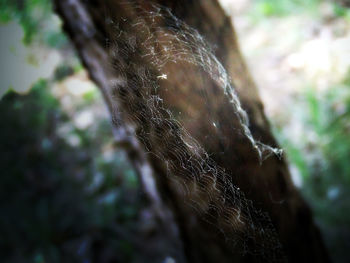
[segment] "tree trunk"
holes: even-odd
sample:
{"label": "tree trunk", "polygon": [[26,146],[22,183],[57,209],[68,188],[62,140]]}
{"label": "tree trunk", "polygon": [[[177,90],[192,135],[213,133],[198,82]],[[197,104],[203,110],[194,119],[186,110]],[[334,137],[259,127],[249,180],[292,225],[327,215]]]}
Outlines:
{"label": "tree trunk", "polygon": [[[265,159],[278,146],[273,137],[254,83],[251,78],[240,53],[236,37],[229,18],[224,13],[216,0],[184,0],[124,1],[112,0],[106,1],[56,0],[56,7],[64,22],[65,29],[69,34],[92,78],[101,89],[111,112],[112,118],[122,142],[127,142],[130,156],[138,170],[146,192],[154,204],[164,225],[169,222],[172,238],[181,240],[182,246],[177,244],[177,249],[183,249],[188,262],[329,262],[319,231],[315,225],[309,208],[291,182],[285,161],[274,154]],[[179,254],[175,256],[178,262],[186,261]],[[249,114],[249,131],[245,113],[242,108]],[[153,187],[149,180],[155,180],[157,187]],[[260,141],[253,140],[250,133]]]}

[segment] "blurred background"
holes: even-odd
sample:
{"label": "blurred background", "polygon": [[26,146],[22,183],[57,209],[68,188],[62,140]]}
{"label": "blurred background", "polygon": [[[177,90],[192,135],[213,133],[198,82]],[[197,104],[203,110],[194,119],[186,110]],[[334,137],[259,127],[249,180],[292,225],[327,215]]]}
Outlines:
{"label": "blurred background", "polygon": [[[0,253],[2,262],[94,262],[103,255],[104,261],[113,260],[117,262],[153,262],[147,259],[164,250],[163,239],[154,233],[155,223],[150,216],[134,171],[123,152],[114,145],[109,117],[101,95],[96,87],[90,80],[63,31],[61,21],[54,13],[50,0],[32,0],[24,1],[0,0],[0,55],[1,60],[0,115],[1,120],[0,139]],[[232,16],[242,50],[257,85],[275,134],[288,159],[293,181],[313,209],[317,221],[334,262],[349,262],[350,236],[350,2],[345,0],[220,0],[227,14]],[[174,262],[163,254],[166,263]]]}

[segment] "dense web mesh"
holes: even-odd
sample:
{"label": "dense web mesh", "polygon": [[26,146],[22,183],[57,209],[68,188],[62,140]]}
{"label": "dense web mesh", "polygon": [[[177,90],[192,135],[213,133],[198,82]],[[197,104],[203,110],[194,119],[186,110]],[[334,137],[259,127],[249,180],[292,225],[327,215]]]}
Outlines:
{"label": "dense web mesh", "polygon": [[[254,208],[252,201],[248,200],[240,189],[232,183],[232,177],[219,167],[205,150],[188,132],[170,109],[165,106],[162,98],[159,94],[160,83],[166,81],[168,77],[166,69],[170,64],[187,63],[198,68],[220,87],[229,100],[240,123],[240,127],[235,127],[248,138],[251,145],[246,146],[255,148],[261,161],[273,154],[280,155],[281,151],[259,142],[254,139],[249,129],[249,122],[247,114],[242,108],[240,101],[223,66],[214,55],[210,47],[199,33],[177,18],[166,8],[155,6],[147,10],[134,6],[130,12],[137,12],[137,19],[130,20],[122,18],[118,23],[109,21],[116,37],[111,40],[110,49],[113,65],[119,77],[111,81],[113,86],[113,95],[123,106],[123,110],[127,112],[136,128],[136,134],[145,147],[148,153],[153,154],[165,165],[169,179],[173,181],[184,198],[192,207],[210,223],[215,225],[225,234],[227,241],[234,245],[239,243],[242,253],[249,253],[261,256],[270,262],[283,262],[285,258],[276,232],[268,215],[258,209]],[[163,21],[163,26],[159,26],[159,21]],[[118,125],[118,120],[114,119],[115,124]]]}

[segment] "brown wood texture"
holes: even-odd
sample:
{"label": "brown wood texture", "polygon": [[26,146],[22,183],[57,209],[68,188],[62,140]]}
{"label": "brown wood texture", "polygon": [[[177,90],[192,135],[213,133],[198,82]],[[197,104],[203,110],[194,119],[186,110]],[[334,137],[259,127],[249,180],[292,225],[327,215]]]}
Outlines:
{"label": "brown wood texture", "polygon": [[[273,137],[254,83],[244,63],[230,18],[226,16],[216,0],[188,0],[120,1],[114,0],[106,1],[56,0],[56,7],[64,22],[64,28],[68,32],[93,80],[100,86],[112,116],[121,145],[128,145],[129,155],[138,169],[146,191],[164,222],[169,220],[173,237],[182,241],[182,245],[177,245],[179,250],[184,250],[188,262],[272,262],[276,261],[303,262],[329,262],[318,228],[315,225],[309,208],[291,182],[286,162],[273,155],[260,164],[257,153],[248,140],[239,130],[240,126],[234,110],[228,98],[215,82],[207,78],[195,67],[185,63],[168,63],[163,70],[167,73],[167,81],[158,80],[159,88],[157,93],[162,99],[165,108],[170,110],[187,131],[210,156],[217,166],[224,171],[218,180],[222,182],[231,182],[242,191],[247,199],[252,201],[256,211],[262,210],[268,213],[283,248],[274,254],[272,244],[265,255],[243,254],[241,244],[233,246],[225,237],[233,238],[247,228],[247,223],[240,225],[232,218],[232,224],[228,224],[222,220],[226,212],[230,216],[236,213],[234,196],[222,205],[222,213],[210,210],[210,205],[221,198],[216,196],[212,199],[207,198],[207,194],[220,195],[226,190],[213,191],[210,184],[200,190],[192,188],[196,185],[189,169],[183,170],[175,155],[177,147],[169,147],[177,144],[178,135],[168,135],[173,131],[180,131],[175,122],[171,123],[172,129],[162,128],[160,132],[148,118],[144,98],[137,88],[140,80],[135,71],[142,67],[128,66],[131,62],[149,70],[150,77],[157,81],[157,76],[161,74],[148,60],[131,54],[116,51],[111,59],[110,45],[106,45],[106,40],[122,45],[124,40],[120,39],[107,20],[111,20],[131,36],[143,38],[137,29],[128,27],[128,23],[135,21],[140,17],[139,8],[152,11],[153,3],[168,7],[178,18],[197,30],[211,45],[215,46],[214,53],[227,70],[244,108],[248,113],[250,121],[250,128],[255,138],[266,144],[277,147],[277,143]],[[205,212],[197,212],[186,203],[186,198],[196,199]],[[181,155],[192,156],[193,150],[185,145],[181,145]],[[169,175],[164,160],[177,166],[171,169],[174,179]],[[161,28],[166,28],[167,20],[160,18],[156,23]],[[145,148],[154,153],[158,153],[164,157],[160,159],[155,155],[145,155]],[[179,183],[185,181],[186,187],[190,189],[190,194],[183,194],[183,185]],[[165,35],[157,35],[159,42]],[[204,178],[211,180],[212,176],[208,175]],[[122,68],[130,72],[119,72]],[[214,127],[209,120],[215,120]],[[179,255],[178,262],[184,261]],[[214,218],[208,222],[207,217]],[[156,182],[157,186],[153,185],[152,180]],[[152,23],[145,19],[144,23]],[[260,244],[247,245],[253,247]]]}

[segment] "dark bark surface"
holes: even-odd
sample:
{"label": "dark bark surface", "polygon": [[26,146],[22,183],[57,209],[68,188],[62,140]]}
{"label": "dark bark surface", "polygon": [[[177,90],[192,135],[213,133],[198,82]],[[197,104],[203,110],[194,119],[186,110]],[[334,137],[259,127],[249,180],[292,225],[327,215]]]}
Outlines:
{"label": "dark bark surface", "polygon": [[[154,78],[160,74],[149,61],[116,51],[112,59],[110,53],[110,46],[106,44],[106,39],[123,44],[107,20],[110,19],[132,35],[137,36],[142,33],[123,25],[123,21],[136,21],[140,15],[137,6],[151,11],[153,2],[170,8],[176,16],[198,31],[210,44],[215,46],[215,55],[227,70],[237,91],[243,106],[250,118],[250,128],[255,138],[268,145],[277,146],[273,137],[254,83],[251,78],[240,53],[235,33],[229,19],[215,0],[188,1],[178,0],[138,1],[138,5],[133,1],[101,1],[57,0],[56,7],[64,22],[64,26],[75,45],[84,64],[89,71],[92,78],[102,90],[116,127],[116,136],[121,144],[128,149],[130,158],[137,169],[147,195],[154,205],[154,209],[163,223],[169,226],[169,235],[173,237],[178,254],[173,256],[180,262],[184,261],[181,250],[185,253],[188,262],[262,262],[285,261],[284,255],[290,262],[329,262],[319,231],[315,225],[309,208],[291,182],[285,161],[272,156],[260,164],[257,153],[247,138],[239,132],[233,132],[232,127],[239,127],[238,120],[229,100],[213,81],[202,81],[196,68],[180,63],[166,65],[167,81],[159,81],[158,95],[163,99],[164,107],[175,113],[182,112],[181,116],[175,115],[188,132],[223,170],[221,181],[232,181],[245,195],[248,200],[252,200],[257,211],[262,210],[268,212],[283,248],[284,257],[280,251],[273,255],[273,248],[269,247],[266,255],[242,254],[242,244],[234,246],[224,238],[231,238],[246,230],[246,225],[240,226],[236,223],[226,224],[222,222],[223,215],[208,208],[205,213],[197,212],[186,204],[186,198],[196,199],[205,206],[214,201],[206,199],[206,195],[213,191],[210,186],[196,194],[183,194],[179,180],[185,180],[187,186],[191,188],[193,178],[182,170],[180,165],[171,171],[176,175],[175,180],[169,176],[165,163],[154,155],[146,156],[144,147],[163,156],[176,165],[176,158],[172,154],[177,150],[161,140],[176,141],[176,137],[166,137],[169,130],[163,129],[161,136],[154,136],[158,129],[148,128],[147,133],[140,134],[139,130],[153,125],[147,118],[139,122],[135,120],[135,105],[145,106],[142,96],[137,96],[139,91],[134,89],[132,94],[124,89],[133,77],[137,80],[136,72],[117,72],[122,68],[131,71],[136,67],[116,66],[112,63],[127,64],[131,61],[149,69]],[[236,213],[234,196],[222,205],[224,213]],[[168,22],[164,19],[155,22],[161,28],[166,28]],[[190,157],[193,150],[183,145],[182,150]],[[204,99],[202,94],[203,82],[207,94]],[[212,124],[208,119],[216,119],[216,128]],[[260,244],[251,244],[247,241],[249,248]],[[139,142],[134,135],[134,130],[138,134]],[[213,195],[223,194],[223,189]],[[208,222],[207,216],[213,218]],[[157,186],[153,185],[152,180],[156,182]],[[207,174],[208,179],[214,178]],[[151,22],[144,20],[146,24]]]}

